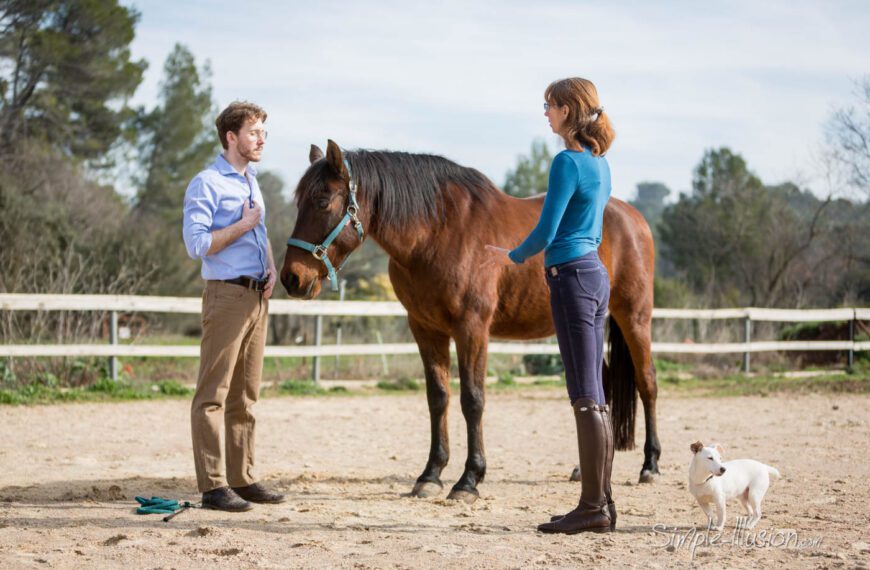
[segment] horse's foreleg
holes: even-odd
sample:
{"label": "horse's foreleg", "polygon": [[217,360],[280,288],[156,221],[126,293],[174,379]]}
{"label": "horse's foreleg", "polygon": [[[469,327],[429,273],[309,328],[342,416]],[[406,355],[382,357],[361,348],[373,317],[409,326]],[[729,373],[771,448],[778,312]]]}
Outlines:
{"label": "horse's foreleg", "polygon": [[456,336],[457,359],[460,373],[461,399],[461,406],[467,427],[468,453],[463,474],[451,490],[447,498],[472,503],[479,497],[477,486],[485,478],[486,464],[483,438],[482,421],[485,399],[485,383],[488,337],[488,326],[481,326],[471,330],[465,330]]}
{"label": "horse's foreleg", "polygon": [[449,460],[449,440],[447,422],[447,413],[450,394],[449,381],[450,359],[448,335],[425,329],[409,318],[409,324],[419,348],[424,367],[427,397],[431,426],[431,443],[428,461],[422,473],[418,478],[410,495],[423,498],[439,494],[444,487],[439,476]]}

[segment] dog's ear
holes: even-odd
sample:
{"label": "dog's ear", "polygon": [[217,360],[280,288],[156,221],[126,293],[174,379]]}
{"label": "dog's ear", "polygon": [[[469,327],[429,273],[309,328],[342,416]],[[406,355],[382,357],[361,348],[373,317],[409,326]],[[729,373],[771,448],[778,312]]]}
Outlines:
{"label": "dog's ear", "polygon": [[713,446],[720,455],[721,456],[725,455],[724,454],[724,450],[722,446],[719,444],[717,443],[713,445]]}
{"label": "dog's ear", "polygon": [[702,449],[703,449],[704,445],[701,441],[697,441],[693,443],[692,443],[690,447],[690,448],[693,453],[697,453]]}

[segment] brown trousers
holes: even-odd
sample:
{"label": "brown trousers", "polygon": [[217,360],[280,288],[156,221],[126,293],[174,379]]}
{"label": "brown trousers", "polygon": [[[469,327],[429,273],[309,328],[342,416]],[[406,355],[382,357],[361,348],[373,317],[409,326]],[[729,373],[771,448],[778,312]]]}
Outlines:
{"label": "brown trousers", "polygon": [[[191,422],[194,459],[199,491],[204,492],[227,485],[234,487],[245,486],[256,482],[252,472],[254,465],[255,419],[251,409],[258,399],[262,371],[264,348],[267,334],[268,302],[260,293],[238,285],[215,281],[207,281],[203,296],[201,358],[197,386],[191,407]],[[226,478],[224,472],[221,437],[221,423],[225,426]]]}

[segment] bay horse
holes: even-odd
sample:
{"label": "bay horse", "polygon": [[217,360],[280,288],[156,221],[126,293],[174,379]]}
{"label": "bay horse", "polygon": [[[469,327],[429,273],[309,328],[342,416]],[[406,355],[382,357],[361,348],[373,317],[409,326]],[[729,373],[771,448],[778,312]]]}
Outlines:
{"label": "bay horse", "polygon": [[[418,345],[423,364],[431,426],[431,445],[427,462],[410,495],[420,497],[434,496],[444,488],[439,477],[449,458],[447,412],[450,393],[450,338],[455,341],[460,381],[460,404],[467,426],[468,454],[463,473],[447,497],[471,503],[479,496],[477,486],[484,478],[486,467],[482,427],[488,339],[535,339],[554,335],[542,253],[519,265],[499,266],[485,265],[485,243],[515,248],[535,226],[542,208],[543,196],[521,199],[505,195],[484,174],[435,155],[359,150],[345,152],[330,139],[325,154],[313,144],[309,155],[310,165],[296,188],[298,213],[279,279],[291,297],[313,299],[321,292],[321,281],[328,278],[335,285],[335,270],[368,234],[389,254],[389,276],[397,297],[407,311],[409,327]],[[646,436],[640,482],[652,482],[657,474],[661,450],[656,429],[657,386],[651,352],[651,325],[653,302],[654,249],[650,229],[639,212],[623,201],[611,198],[605,209],[600,256],[610,275],[609,331],[610,357],[604,371],[606,398],[611,405],[616,449],[633,449],[637,392],[644,404]]]}

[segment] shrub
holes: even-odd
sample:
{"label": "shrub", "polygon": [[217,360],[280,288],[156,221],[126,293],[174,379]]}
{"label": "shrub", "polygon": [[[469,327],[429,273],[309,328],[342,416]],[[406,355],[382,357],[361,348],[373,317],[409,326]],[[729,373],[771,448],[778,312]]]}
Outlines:
{"label": "shrub", "polygon": [[531,375],[555,375],[563,372],[564,368],[560,356],[556,354],[544,355],[539,355],[529,354],[523,356],[523,363],[528,374]]}

